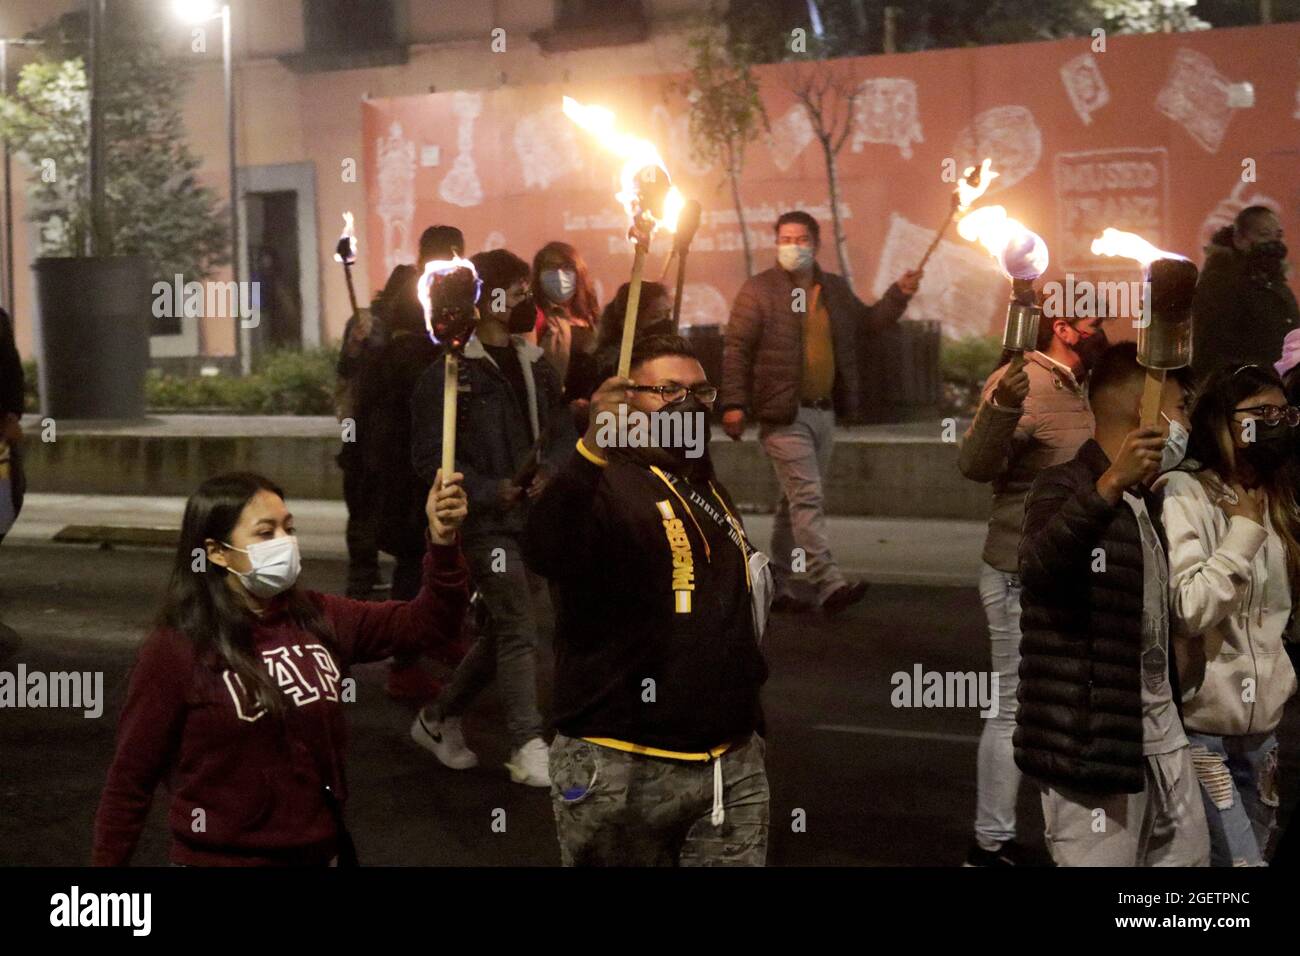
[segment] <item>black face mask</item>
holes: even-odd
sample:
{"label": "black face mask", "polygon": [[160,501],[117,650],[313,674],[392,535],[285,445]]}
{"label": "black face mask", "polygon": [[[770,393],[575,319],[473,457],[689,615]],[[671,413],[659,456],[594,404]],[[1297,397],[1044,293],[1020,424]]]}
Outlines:
{"label": "black face mask", "polygon": [[1294,445],[1291,430],[1286,424],[1264,425],[1257,422],[1254,441],[1248,442],[1242,450],[1243,457],[1260,477],[1266,477],[1272,474],[1290,458],[1294,451]]}
{"label": "black face mask", "polygon": [[1270,274],[1279,273],[1288,254],[1288,248],[1282,240],[1271,240],[1254,244],[1246,254],[1249,266],[1254,271]]}
{"label": "black face mask", "polygon": [[507,331],[512,334],[525,334],[534,328],[536,321],[536,307],[532,296],[527,296],[510,311],[507,322]]}
{"label": "black face mask", "polygon": [[1088,371],[1095,367],[1101,356],[1110,345],[1104,330],[1099,329],[1091,335],[1085,338],[1081,338],[1073,347],[1084,367]]}

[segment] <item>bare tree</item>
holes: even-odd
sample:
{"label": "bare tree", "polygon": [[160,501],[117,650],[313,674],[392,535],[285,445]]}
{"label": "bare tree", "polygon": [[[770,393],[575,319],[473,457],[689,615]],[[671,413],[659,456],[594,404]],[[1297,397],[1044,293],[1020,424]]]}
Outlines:
{"label": "bare tree", "polygon": [[753,258],[740,189],[740,183],[747,147],[767,125],[767,118],[759,92],[759,85],[751,66],[751,54],[748,45],[728,36],[725,30],[716,26],[716,20],[706,20],[688,41],[691,54],[689,79],[672,87],[687,98],[689,105],[689,128],[694,158],[703,163],[721,162],[737,215],[743,246],[747,276],[753,275]]}
{"label": "bare tree", "polygon": [[787,86],[805,110],[815,135],[822,149],[826,169],[834,242],[841,274],[851,283],[852,274],[839,206],[840,188],[838,177],[837,157],[852,130],[855,110],[861,87],[855,63],[847,59],[795,60],[788,65]]}

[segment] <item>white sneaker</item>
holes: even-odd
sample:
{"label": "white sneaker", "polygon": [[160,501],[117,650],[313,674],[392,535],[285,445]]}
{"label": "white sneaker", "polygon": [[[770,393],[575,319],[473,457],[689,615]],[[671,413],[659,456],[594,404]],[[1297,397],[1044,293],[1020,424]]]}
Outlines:
{"label": "white sneaker", "polygon": [[536,787],[550,787],[551,783],[549,772],[549,751],[545,742],[540,738],[533,738],[512,753],[510,762],[505,765],[510,773],[512,781]]}
{"label": "white sneaker", "polygon": [[423,709],[418,712],[410,732],[412,739],[423,748],[429,751],[446,767],[459,770],[473,768],[479,764],[478,756],[466,746],[461,726],[461,720],[457,717],[448,718],[438,721],[426,720]]}

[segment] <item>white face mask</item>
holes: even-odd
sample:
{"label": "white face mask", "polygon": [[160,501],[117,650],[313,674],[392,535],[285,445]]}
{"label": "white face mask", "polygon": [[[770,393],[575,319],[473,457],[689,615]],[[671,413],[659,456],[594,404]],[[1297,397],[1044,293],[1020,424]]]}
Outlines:
{"label": "white face mask", "polygon": [[1169,432],[1162,450],[1161,471],[1167,471],[1179,466],[1186,456],[1190,435],[1189,431],[1178,422],[1161,413],[1169,425]]}
{"label": "white face mask", "polygon": [[803,246],[792,244],[778,245],[777,254],[778,262],[783,269],[793,272],[804,271],[812,265],[814,258],[814,249],[810,246]]}
{"label": "white face mask", "polygon": [[567,304],[576,291],[576,271],[567,269],[552,269],[543,271],[540,276],[541,284],[544,292],[551,301],[557,304]]}
{"label": "white face mask", "polygon": [[257,597],[267,599],[282,593],[292,587],[298,578],[301,568],[301,561],[298,541],[295,535],[287,535],[256,543],[245,550],[226,544],[225,547],[248,555],[252,569],[248,572],[229,571],[237,576],[247,591]]}

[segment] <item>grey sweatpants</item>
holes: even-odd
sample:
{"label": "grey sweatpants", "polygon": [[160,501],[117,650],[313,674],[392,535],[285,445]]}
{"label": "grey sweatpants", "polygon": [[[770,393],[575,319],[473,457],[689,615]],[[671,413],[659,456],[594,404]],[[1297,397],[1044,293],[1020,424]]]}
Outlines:
{"label": "grey sweatpants", "polygon": [[1208,866],[1210,849],[1209,833],[1199,785],[1188,746],[1169,753],[1145,757],[1145,787],[1141,793],[1097,795],[1049,785],[1042,793],[1046,843],[1057,866],[1177,867],[1182,866]]}
{"label": "grey sweatpants", "polygon": [[[833,411],[800,407],[795,421],[787,425],[761,425],[760,441],[773,466],[782,494],[775,516],[770,557],[773,564],[779,594],[800,598],[800,591],[811,586],[819,603],[846,583],[834,561],[829,546],[824,510],[824,481],[829,472],[833,451],[835,416]],[[794,562],[802,563],[806,571],[800,572]]]}

